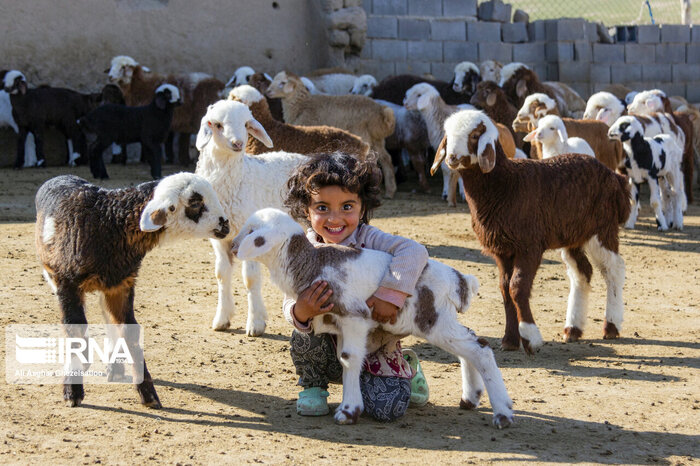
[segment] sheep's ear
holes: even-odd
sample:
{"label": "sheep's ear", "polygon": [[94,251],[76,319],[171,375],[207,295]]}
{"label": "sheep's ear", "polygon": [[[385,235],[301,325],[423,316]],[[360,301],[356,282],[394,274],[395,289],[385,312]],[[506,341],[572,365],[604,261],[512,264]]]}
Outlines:
{"label": "sheep's ear", "polygon": [[558,129],[557,132],[559,136],[561,142],[564,143],[565,143],[567,139],[564,134],[562,130],[560,129]]}
{"label": "sheep's ear", "polygon": [[428,95],[422,95],[418,100],[416,105],[419,110],[421,110],[427,108],[430,104],[430,99]]}
{"label": "sheep's ear", "polygon": [[431,176],[435,174],[443,160],[445,159],[446,155],[446,149],[447,139],[446,134],[440,143],[436,152],[433,164],[430,170]]}
{"label": "sheep's ear", "polygon": [[523,139],[523,141],[528,142],[529,142],[533,141],[536,135],[537,131],[536,129],[527,134]]}
{"label": "sheep's ear", "polygon": [[611,110],[607,108],[601,108],[595,117],[595,120],[602,121],[606,123],[607,124],[609,124],[608,120],[610,116],[611,112]]}
{"label": "sheep's ear", "polygon": [[495,166],[496,157],[494,143],[493,141],[487,139],[485,135],[482,135],[479,140],[477,152],[477,158],[480,169],[484,173],[490,172]]}
{"label": "sheep's ear", "polygon": [[163,227],[167,220],[167,210],[162,205],[151,200],[146,206],[140,218],[140,229],[145,232],[151,232],[156,231]]}
{"label": "sheep's ear", "polygon": [[661,108],[663,108],[663,104],[660,98],[656,96],[653,96],[646,100],[645,103],[646,107],[650,110],[655,110]]}
{"label": "sheep's ear", "polygon": [[266,147],[271,148],[273,147],[273,143],[269,136],[261,124],[255,119],[250,119],[246,124],[246,128],[249,134],[257,139],[263,143]]}
{"label": "sheep's ear", "polygon": [[213,134],[212,130],[208,124],[209,122],[204,118],[201,123],[199,132],[198,132],[196,140],[196,148],[201,152],[209,142]]}
{"label": "sheep's ear", "polygon": [[526,81],[522,79],[517,82],[516,87],[516,95],[520,98],[521,98],[526,95],[527,90],[527,86]]}
{"label": "sheep's ear", "polygon": [[490,92],[486,99],[486,104],[489,106],[493,106],[496,102],[496,97],[497,99],[495,92]]}
{"label": "sheep's ear", "polygon": [[267,253],[282,242],[285,237],[283,234],[270,228],[265,228],[254,231],[243,238],[236,254],[239,260],[245,261],[254,259]]}

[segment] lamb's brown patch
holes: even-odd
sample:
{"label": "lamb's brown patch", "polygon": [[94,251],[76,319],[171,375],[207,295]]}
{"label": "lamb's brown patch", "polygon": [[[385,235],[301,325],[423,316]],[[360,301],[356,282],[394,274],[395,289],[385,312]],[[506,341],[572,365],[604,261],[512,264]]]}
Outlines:
{"label": "lamb's brown patch", "polygon": [[590,283],[593,271],[590,262],[581,248],[569,248],[568,252],[572,257],[575,261],[578,271],[584,275],[586,279],[587,283]]}
{"label": "lamb's brown patch", "polygon": [[616,339],[620,337],[620,335],[619,331],[614,323],[608,322],[606,320],[606,323],[604,329],[604,339]]}
{"label": "lamb's brown patch", "polygon": [[565,342],[575,342],[579,340],[583,335],[583,331],[576,327],[566,327],[563,333]]}
{"label": "lamb's brown patch", "polygon": [[461,311],[467,308],[469,297],[469,288],[467,282],[465,278],[461,273],[454,269],[453,271],[457,278],[458,282],[458,290],[460,301],[460,311]]}
{"label": "lamb's brown patch", "polygon": [[165,224],[167,220],[167,215],[164,209],[159,209],[158,211],[152,212],[150,216],[152,221],[155,225],[161,225],[161,226]]}
{"label": "lamb's brown patch", "polygon": [[461,399],[460,402],[460,408],[463,409],[468,410],[472,410],[476,408],[476,405],[474,404],[470,401]]}
{"label": "lamb's brown patch", "polygon": [[435,325],[438,319],[438,315],[435,306],[435,301],[434,294],[430,288],[423,286],[418,291],[418,299],[415,322],[419,329],[424,333],[428,333]]}
{"label": "lamb's brown patch", "polygon": [[488,341],[484,338],[483,337],[479,337],[478,339],[477,337],[477,342],[482,348],[485,347],[490,347],[490,345]]}

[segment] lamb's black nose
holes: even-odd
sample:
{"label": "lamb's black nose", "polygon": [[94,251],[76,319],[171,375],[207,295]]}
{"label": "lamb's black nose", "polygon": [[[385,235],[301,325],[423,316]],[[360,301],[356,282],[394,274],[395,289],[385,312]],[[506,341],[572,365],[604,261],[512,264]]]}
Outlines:
{"label": "lamb's black nose", "polygon": [[219,229],[214,232],[216,237],[218,238],[222,238],[226,237],[229,233],[230,231],[229,222],[226,218],[220,217],[219,220]]}

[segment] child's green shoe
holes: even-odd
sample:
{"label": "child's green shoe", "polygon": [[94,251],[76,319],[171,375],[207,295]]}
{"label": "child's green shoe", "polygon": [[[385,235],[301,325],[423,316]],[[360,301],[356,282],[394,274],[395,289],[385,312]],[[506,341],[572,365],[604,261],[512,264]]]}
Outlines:
{"label": "child's green shoe", "polygon": [[322,416],[328,414],[330,410],[327,403],[328,392],[318,387],[312,387],[306,389],[299,393],[296,407],[298,415],[307,416]]}
{"label": "child's green shoe", "polygon": [[403,349],[403,355],[415,372],[415,374],[411,381],[411,392],[410,403],[419,406],[423,406],[428,402],[429,396],[429,388],[416,353],[412,350],[408,349]]}

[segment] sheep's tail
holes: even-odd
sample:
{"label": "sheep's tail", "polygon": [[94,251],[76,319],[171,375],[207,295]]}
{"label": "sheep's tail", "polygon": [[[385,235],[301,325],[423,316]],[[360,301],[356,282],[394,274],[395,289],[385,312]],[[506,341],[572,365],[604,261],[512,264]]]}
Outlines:
{"label": "sheep's tail", "polygon": [[618,223],[622,224],[622,223],[626,222],[629,217],[631,210],[631,194],[627,176],[616,173],[614,174],[619,184],[621,189],[618,193],[616,201],[618,205]]}

